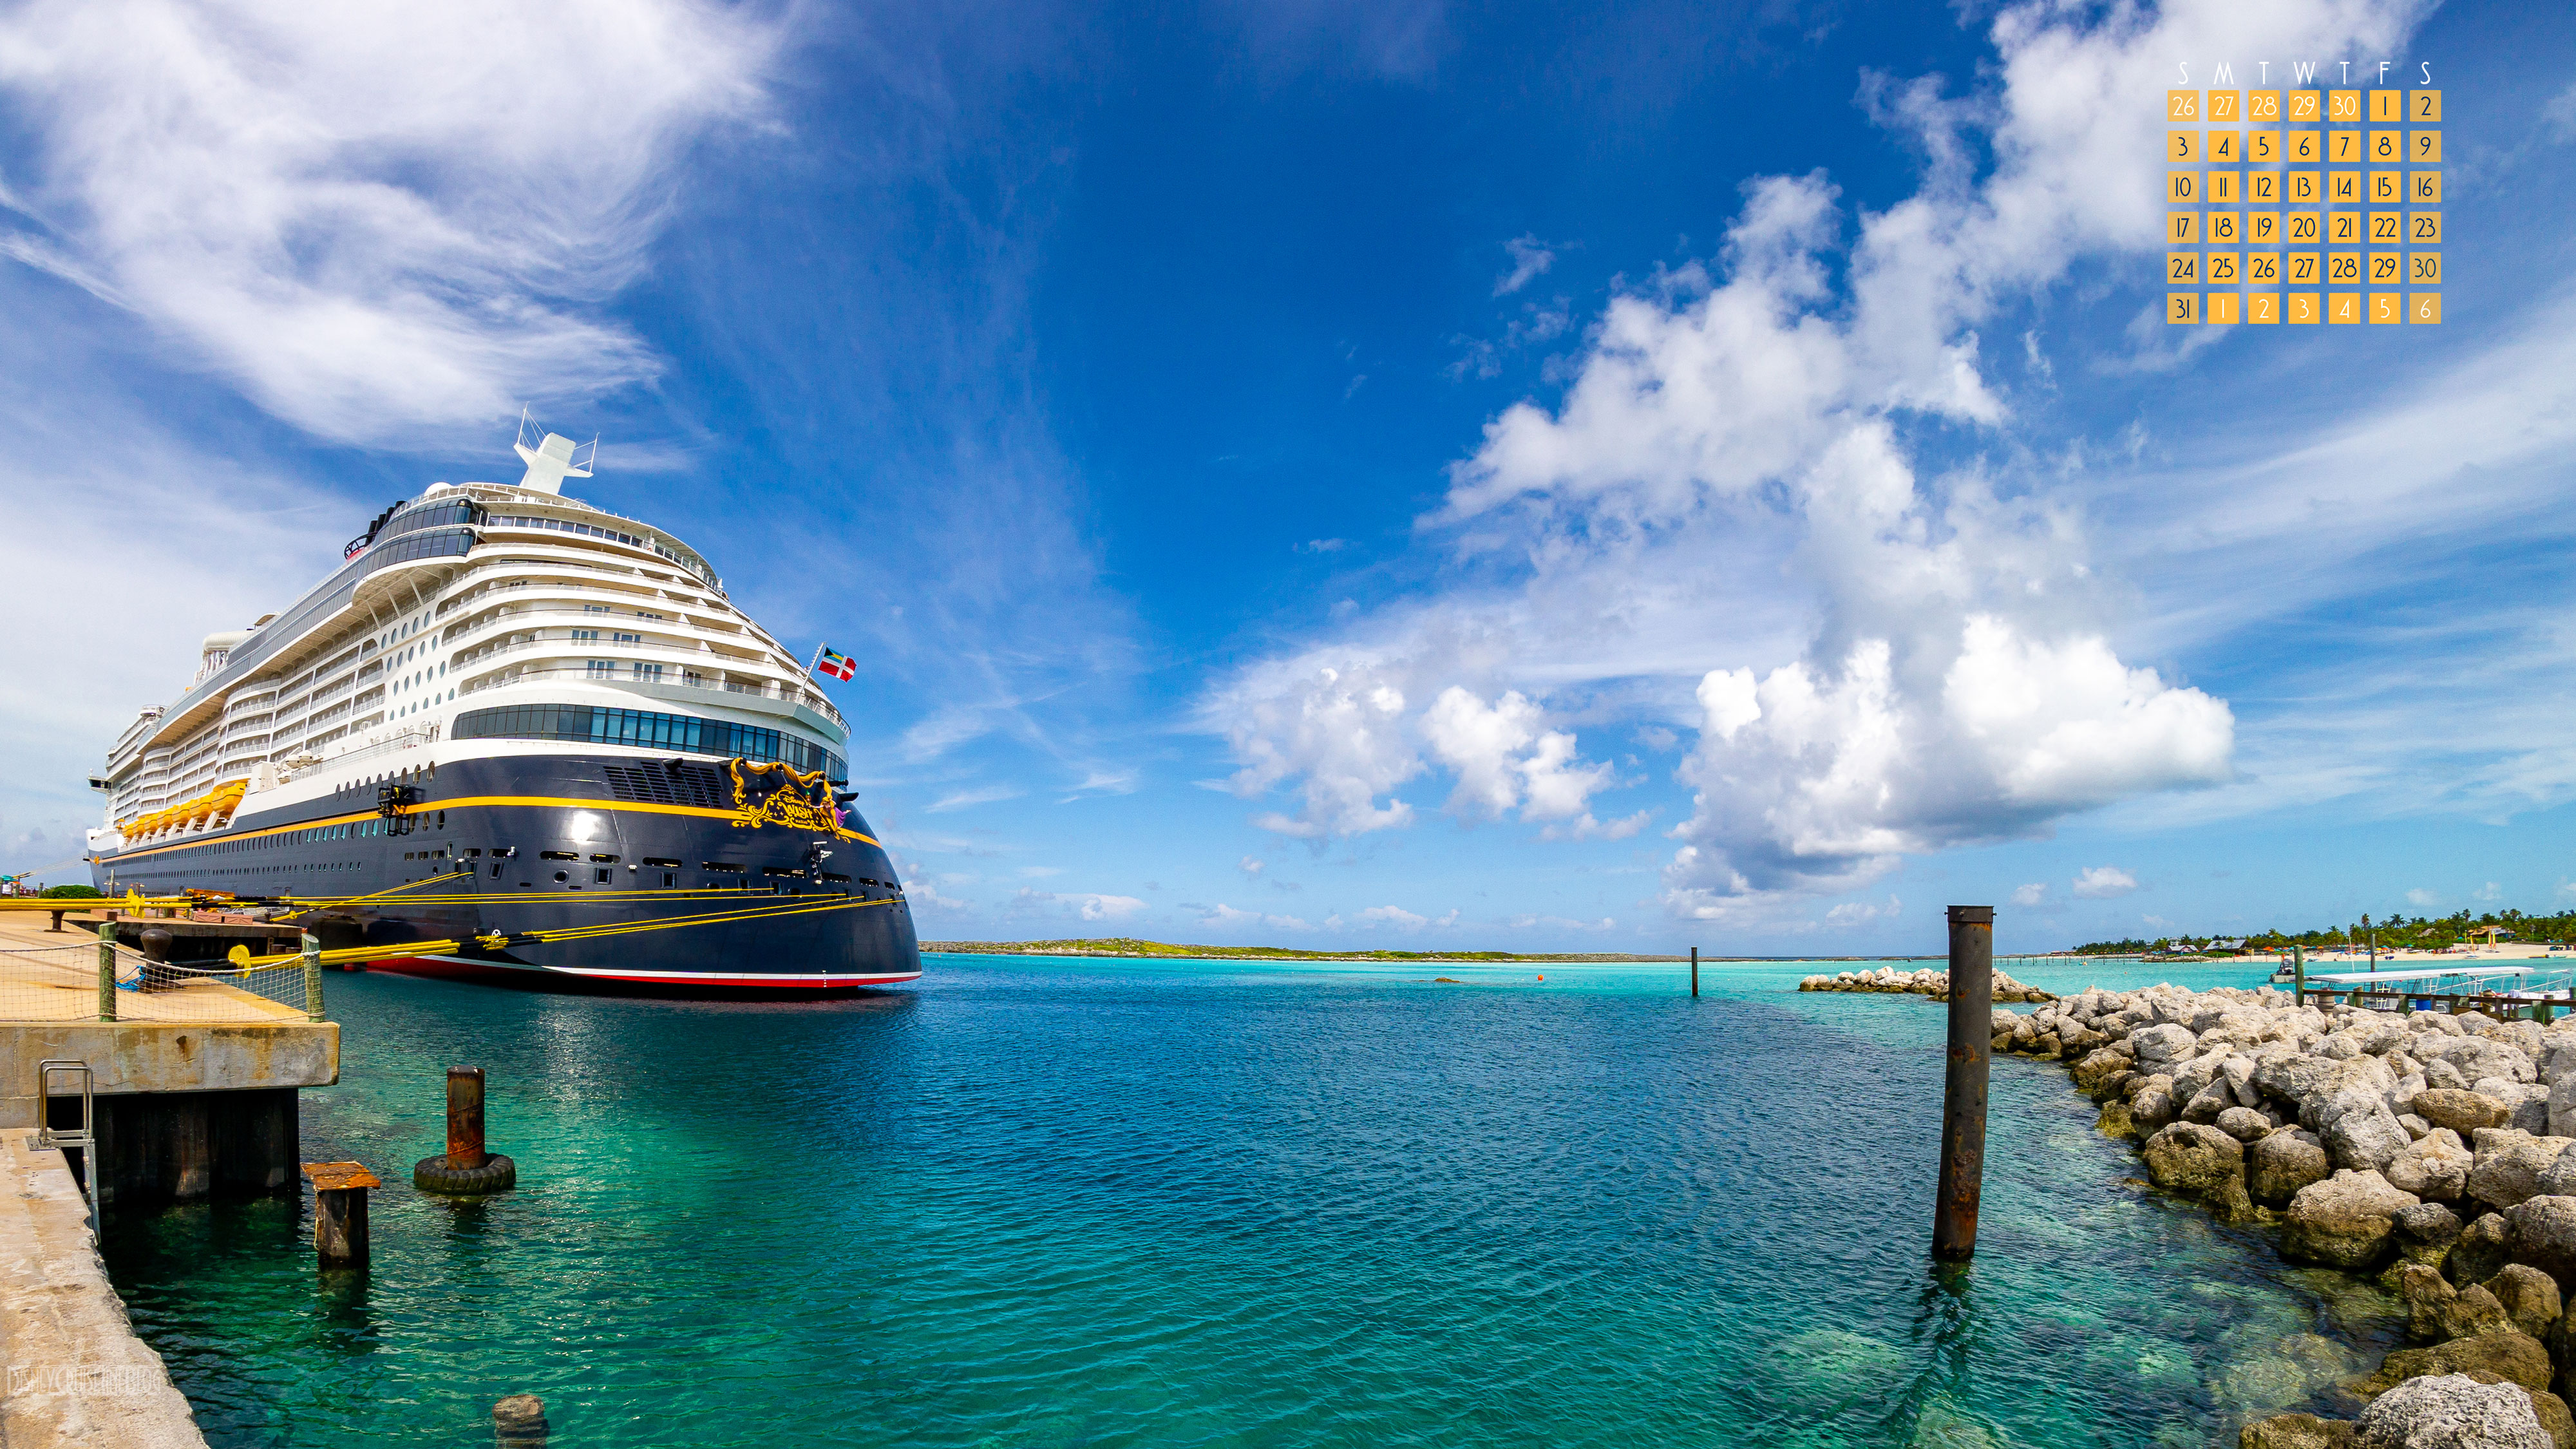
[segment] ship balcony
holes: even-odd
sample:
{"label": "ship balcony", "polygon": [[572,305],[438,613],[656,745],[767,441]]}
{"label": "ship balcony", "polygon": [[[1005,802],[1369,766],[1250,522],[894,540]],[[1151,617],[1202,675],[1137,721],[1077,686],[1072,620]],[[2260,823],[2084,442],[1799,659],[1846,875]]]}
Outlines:
{"label": "ship balcony", "polygon": [[529,666],[470,682],[458,688],[458,708],[473,694],[523,685],[557,682],[601,686],[680,704],[721,706],[792,718],[800,714],[812,716],[807,724],[837,743],[847,743],[848,726],[838,710],[819,694],[784,688],[772,681],[690,681],[685,675],[638,679],[629,672],[597,673],[583,664],[553,667]]}

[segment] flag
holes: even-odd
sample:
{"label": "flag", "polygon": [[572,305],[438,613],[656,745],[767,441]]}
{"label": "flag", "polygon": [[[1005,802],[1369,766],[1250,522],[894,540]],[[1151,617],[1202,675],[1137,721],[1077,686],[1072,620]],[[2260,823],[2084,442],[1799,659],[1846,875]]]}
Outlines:
{"label": "flag", "polygon": [[854,659],[831,650],[827,645],[819,650],[814,672],[820,675],[833,677],[846,682],[854,678],[857,666]]}

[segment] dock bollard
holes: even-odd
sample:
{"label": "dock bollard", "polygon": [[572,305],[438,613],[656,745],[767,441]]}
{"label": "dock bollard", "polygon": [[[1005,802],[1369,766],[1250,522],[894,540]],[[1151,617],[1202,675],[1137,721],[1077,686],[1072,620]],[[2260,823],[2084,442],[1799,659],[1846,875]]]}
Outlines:
{"label": "dock bollard", "polygon": [[116,1021],[115,978],[116,963],[115,945],[116,922],[112,919],[100,923],[99,931],[98,1019],[103,1022]]}
{"label": "dock bollard", "polygon": [[1691,948],[1690,981],[1690,994],[1695,999],[1699,994],[1699,948],[1695,946]]}
{"label": "dock bollard", "polygon": [[1935,1258],[1962,1261],[1973,1256],[1980,1203],[1992,1030],[1992,906],[1951,906],[1949,912],[1948,1034],[1940,1166],[1933,1249]]}
{"label": "dock bollard", "polygon": [[319,1266],[324,1269],[364,1267],[370,1262],[367,1190],[383,1184],[358,1162],[303,1163],[303,1172],[315,1185],[315,1237]]}
{"label": "dock bollard", "polygon": [[534,1395],[520,1394],[502,1398],[493,1407],[494,1442],[497,1449],[545,1449],[549,1432],[542,1399]]}
{"label": "dock bollard", "polygon": [[308,1020],[316,1022],[324,1020],[319,938],[310,932],[304,932],[301,938],[300,950],[305,992],[305,1002]]}
{"label": "dock bollard", "polygon": [[515,1186],[515,1164],[509,1156],[487,1152],[484,1127],[484,1071],[478,1067],[451,1067],[447,1074],[447,1151],[422,1158],[415,1166],[415,1186],[421,1191],[454,1196],[478,1196],[507,1190]]}

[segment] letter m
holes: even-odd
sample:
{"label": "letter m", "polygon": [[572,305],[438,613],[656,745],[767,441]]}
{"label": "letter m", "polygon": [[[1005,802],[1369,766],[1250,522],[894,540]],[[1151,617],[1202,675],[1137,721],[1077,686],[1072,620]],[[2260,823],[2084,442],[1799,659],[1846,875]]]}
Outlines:
{"label": "letter m", "polygon": [[2230,86],[2234,84],[2231,66],[2223,61],[2217,64],[2212,79],[2212,85]]}

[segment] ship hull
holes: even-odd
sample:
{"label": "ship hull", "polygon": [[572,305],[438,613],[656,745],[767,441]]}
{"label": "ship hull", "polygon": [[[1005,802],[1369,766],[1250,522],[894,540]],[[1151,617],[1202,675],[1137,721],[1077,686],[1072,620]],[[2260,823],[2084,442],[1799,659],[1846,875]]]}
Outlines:
{"label": "ship hull", "polygon": [[[381,959],[380,968],[559,990],[806,997],[901,984],[921,975],[916,935],[889,858],[854,811],[834,829],[790,826],[745,805],[719,762],[618,755],[517,753],[392,772],[420,793],[396,820],[378,812],[375,783],[362,781],[294,806],[263,810],[253,795],[224,830],[102,854],[92,868],[97,886],[110,894],[215,889],[245,896],[331,898],[303,918],[327,948],[455,941],[459,946]],[[601,932],[569,940],[527,940],[528,934],[574,928]]]}

